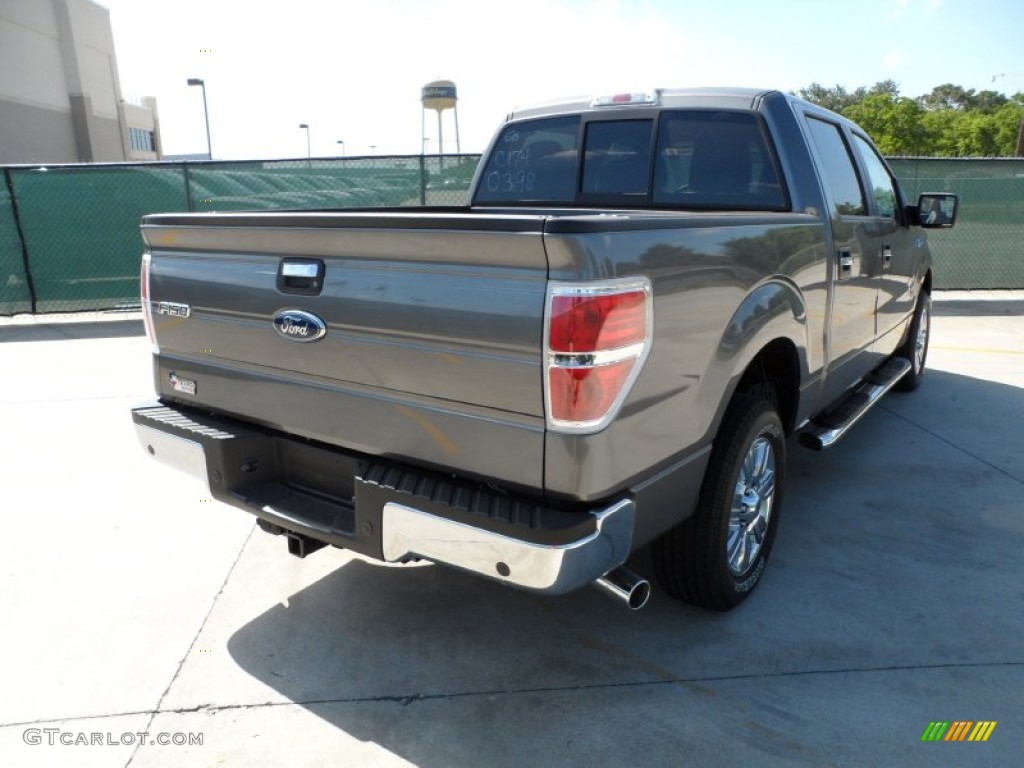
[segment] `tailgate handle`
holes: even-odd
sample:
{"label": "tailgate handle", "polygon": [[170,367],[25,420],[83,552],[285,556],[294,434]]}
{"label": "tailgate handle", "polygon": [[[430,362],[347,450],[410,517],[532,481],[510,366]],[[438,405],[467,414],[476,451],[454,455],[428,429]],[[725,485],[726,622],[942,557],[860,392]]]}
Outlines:
{"label": "tailgate handle", "polygon": [[277,289],[284,293],[304,295],[319,295],[323,286],[325,270],[324,262],[319,260],[285,258],[281,261],[277,275]]}

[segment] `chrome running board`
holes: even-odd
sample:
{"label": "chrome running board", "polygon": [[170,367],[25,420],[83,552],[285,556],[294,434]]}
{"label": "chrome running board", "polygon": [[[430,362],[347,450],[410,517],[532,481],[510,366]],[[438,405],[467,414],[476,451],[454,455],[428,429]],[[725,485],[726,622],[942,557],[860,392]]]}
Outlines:
{"label": "chrome running board", "polygon": [[814,420],[798,434],[800,445],[819,451],[832,446],[855,424],[901,379],[911,370],[911,362],[901,358],[890,358],[887,362],[871,373],[834,408]]}

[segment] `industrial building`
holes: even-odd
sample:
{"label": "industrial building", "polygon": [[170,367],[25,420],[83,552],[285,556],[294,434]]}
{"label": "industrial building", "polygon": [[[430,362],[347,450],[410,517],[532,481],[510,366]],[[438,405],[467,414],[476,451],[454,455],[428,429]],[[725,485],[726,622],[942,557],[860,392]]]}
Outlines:
{"label": "industrial building", "polygon": [[121,91],[109,11],[91,0],[0,0],[0,164],[34,163],[114,162],[161,159],[162,155],[156,99],[126,100]]}

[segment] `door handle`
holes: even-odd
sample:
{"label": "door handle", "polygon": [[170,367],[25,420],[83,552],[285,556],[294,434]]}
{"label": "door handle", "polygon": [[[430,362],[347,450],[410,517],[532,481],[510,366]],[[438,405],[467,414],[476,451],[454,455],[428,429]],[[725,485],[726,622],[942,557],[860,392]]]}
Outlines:
{"label": "door handle", "polygon": [[883,268],[887,268],[891,267],[892,261],[892,251],[889,245],[884,245],[882,248],[882,254]]}
{"label": "door handle", "polygon": [[840,272],[840,278],[850,277],[852,274],[852,270],[854,263],[854,258],[849,248],[841,248],[838,252]]}

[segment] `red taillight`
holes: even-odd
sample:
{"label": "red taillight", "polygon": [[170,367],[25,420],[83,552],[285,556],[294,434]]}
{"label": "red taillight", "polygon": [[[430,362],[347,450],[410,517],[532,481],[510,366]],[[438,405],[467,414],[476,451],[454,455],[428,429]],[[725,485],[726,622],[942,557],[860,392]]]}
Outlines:
{"label": "red taillight", "polygon": [[150,269],[151,257],[148,252],[143,254],[141,267],[140,284],[140,290],[144,324],[149,342],[155,351],[157,348],[155,334],[153,326],[152,309],[150,298]]}
{"label": "red taillight", "polygon": [[572,432],[594,432],[606,426],[614,416],[639,372],[648,349],[651,336],[651,296],[649,283],[645,278],[590,284],[552,284],[548,301],[546,365],[547,413],[549,426],[554,430]]}
{"label": "red taillight", "polygon": [[598,421],[610,411],[634,367],[635,359],[600,366],[577,368],[552,367],[549,372],[549,382],[551,397],[551,416],[553,421],[579,425]]}
{"label": "red taillight", "polygon": [[642,342],[646,334],[646,293],[642,289],[628,292],[599,295],[556,295],[552,297],[550,347],[552,351],[570,353],[613,349]]}

